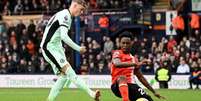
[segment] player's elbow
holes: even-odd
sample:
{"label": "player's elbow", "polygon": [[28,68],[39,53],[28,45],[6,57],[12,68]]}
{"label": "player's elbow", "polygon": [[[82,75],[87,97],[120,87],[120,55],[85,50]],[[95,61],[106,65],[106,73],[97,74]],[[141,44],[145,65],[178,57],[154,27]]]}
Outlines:
{"label": "player's elbow", "polygon": [[123,66],[119,63],[115,63],[115,65],[114,63],[115,67],[119,68]]}

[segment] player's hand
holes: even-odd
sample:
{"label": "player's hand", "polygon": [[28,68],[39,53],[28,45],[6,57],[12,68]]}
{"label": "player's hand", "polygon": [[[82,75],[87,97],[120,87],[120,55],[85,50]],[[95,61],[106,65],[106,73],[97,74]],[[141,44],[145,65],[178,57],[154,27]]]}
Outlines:
{"label": "player's hand", "polygon": [[86,52],[86,50],[87,52],[86,47],[82,46],[80,49],[80,54],[82,54]]}
{"label": "player's hand", "polygon": [[135,68],[140,68],[142,64],[143,65],[146,64],[144,65],[149,64],[151,63],[151,60],[149,59],[143,59],[143,60],[137,63],[137,67]]}
{"label": "player's hand", "polygon": [[157,98],[165,100],[166,98],[162,96],[158,93],[154,93],[154,94]]}

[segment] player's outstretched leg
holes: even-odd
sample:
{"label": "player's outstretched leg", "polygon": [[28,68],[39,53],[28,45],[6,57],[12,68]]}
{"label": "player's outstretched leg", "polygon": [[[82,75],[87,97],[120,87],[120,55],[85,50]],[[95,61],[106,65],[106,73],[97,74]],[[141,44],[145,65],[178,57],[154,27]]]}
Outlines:
{"label": "player's outstretched leg", "polygon": [[119,90],[121,94],[122,98],[122,101],[129,101],[128,87],[126,77],[124,76],[120,76],[118,79]]}
{"label": "player's outstretched leg", "polygon": [[93,98],[97,101],[99,101],[100,93],[100,91],[95,92],[90,89],[82,79],[78,77],[72,68],[72,67],[69,66],[66,71],[65,74],[66,74],[66,78],[67,78],[72,82],[79,88],[85,91]]}
{"label": "player's outstretched leg", "polygon": [[56,82],[51,89],[49,95],[47,99],[47,101],[55,101],[56,98],[62,89],[64,85],[65,84],[67,79],[63,76],[60,76],[57,80]]}

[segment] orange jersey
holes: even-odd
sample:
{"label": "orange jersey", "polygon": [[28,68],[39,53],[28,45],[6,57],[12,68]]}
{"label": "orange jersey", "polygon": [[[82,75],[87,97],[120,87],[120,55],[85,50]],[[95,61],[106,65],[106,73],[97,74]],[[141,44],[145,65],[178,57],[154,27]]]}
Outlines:
{"label": "orange jersey", "polygon": [[[127,82],[130,83],[134,83],[134,67],[123,67],[119,68],[115,67],[114,63],[112,61],[111,68],[112,84],[114,84],[119,76],[126,76]],[[122,50],[115,50],[112,55],[112,59],[117,58],[119,58],[121,62],[129,62],[127,63],[137,62],[137,59],[133,56],[130,54],[124,54]]]}

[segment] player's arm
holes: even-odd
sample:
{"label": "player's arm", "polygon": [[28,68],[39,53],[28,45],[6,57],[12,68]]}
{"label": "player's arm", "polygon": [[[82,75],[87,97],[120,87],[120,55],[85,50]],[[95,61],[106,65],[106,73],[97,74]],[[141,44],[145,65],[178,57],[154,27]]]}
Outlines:
{"label": "player's arm", "polygon": [[120,68],[131,67],[135,66],[133,67],[138,68],[143,64],[144,64],[149,60],[142,60],[144,61],[134,63],[133,61],[132,63],[126,62],[121,62],[120,58],[118,57],[116,57],[112,59],[112,61],[115,66],[115,67]]}
{"label": "player's arm", "polygon": [[112,61],[115,66],[115,67],[119,68],[123,68],[128,67],[136,66],[138,65],[134,63],[122,62],[121,61],[117,56],[116,58],[112,59]]}
{"label": "player's arm", "polygon": [[153,93],[155,93],[155,91],[149,84],[143,75],[140,71],[139,69],[135,69],[135,71],[134,72],[140,82],[146,87]]}
{"label": "player's arm", "polygon": [[60,29],[61,33],[61,37],[64,42],[72,48],[77,51],[80,51],[81,47],[72,41],[70,37],[68,36],[68,32],[69,28],[68,30],[67,26],[61,26]]}
{"label": "player's arm", "polygon": [[147,81],[143,75],[140,71],[138,67],[137,70],[136,68],[134,72],[140,82],[153,93],[156,97],[160,98],[165,99],[165,98],[156,92]]}

